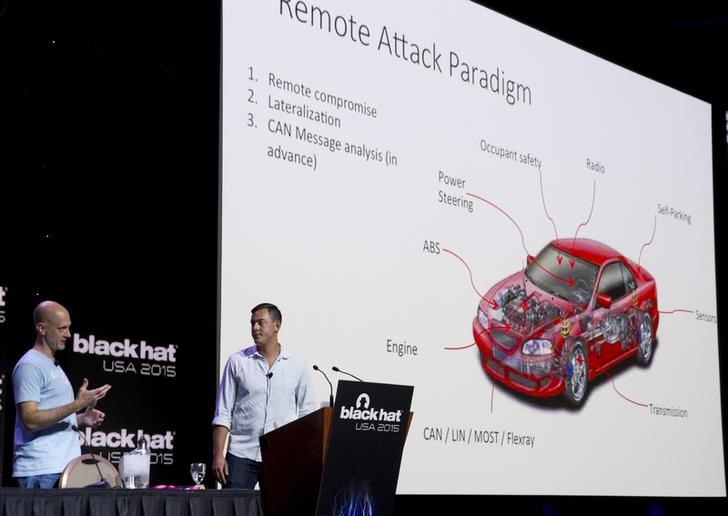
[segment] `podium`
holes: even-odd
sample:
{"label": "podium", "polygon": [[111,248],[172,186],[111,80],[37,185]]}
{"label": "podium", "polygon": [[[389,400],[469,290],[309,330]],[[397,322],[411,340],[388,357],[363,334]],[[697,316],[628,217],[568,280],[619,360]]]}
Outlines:
{"label": "podium", "polygon": [[392,512],[404,443],[411,416],[410,409],[413,391],[411,386],[345,381],[338,382],[335,406],[323,408],[261,436],[262,470],[261,492],[266,516],[388,515]]}

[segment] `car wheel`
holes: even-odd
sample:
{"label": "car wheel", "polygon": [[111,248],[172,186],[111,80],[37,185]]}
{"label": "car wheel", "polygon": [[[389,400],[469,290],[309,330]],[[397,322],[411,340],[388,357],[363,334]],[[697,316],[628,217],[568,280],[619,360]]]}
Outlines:
{"label": "car wheel", "polygon": [[637,362],[643,365],[648,365],[653,355],[653,348],[654,338],[652,321],[648,312],[643,312],[639,328],[638,343]]}
{"label": "car wheel", "polygon": [[584,401],[588,385],[588,367],[587,356],[582,342],[574,342],[569,351],[564,373],[565,377],[565,390],[564,395],[571,404],[578,406]]}

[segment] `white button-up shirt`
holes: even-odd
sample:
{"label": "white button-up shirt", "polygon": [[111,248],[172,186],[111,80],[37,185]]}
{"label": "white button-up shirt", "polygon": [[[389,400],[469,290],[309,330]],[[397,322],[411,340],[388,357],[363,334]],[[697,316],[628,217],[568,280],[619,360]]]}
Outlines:
{"label": "white button-up shirt", "polygon": [[213,425],[226,426],[230,432],[228,452],[238,457],[261,461],[261,454],[259,444],[259,436],[314,411],[317,407],[313,386],[307,365],[304,359],[298,355],[282,349],[272,366],[268,369],[267,361],[256,349],[255,344],[230,356],[226,364],[218,391]]}

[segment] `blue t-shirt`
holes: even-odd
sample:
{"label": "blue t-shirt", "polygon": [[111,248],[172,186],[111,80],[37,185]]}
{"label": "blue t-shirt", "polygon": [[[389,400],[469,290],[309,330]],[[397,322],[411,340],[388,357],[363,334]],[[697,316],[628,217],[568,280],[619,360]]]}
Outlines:
{"label": "blue t-shirt", "polygon": [[[22,477],[46,474],[60,473],[70,461],[81,455],[79,436],[73,427],[77,426],[76,414],[71,414],[62,420],[45,428],[32,432],[24,427],[17,407],[14,440],[13,477]],[[75,398],[70,382],[61,367],[54,364],[54,360],[31,348],[17,363],[12,374],[13,386],[16,404],[28,401],[39,402],[39,409],[48,409],[58,407],[73,402]]]}

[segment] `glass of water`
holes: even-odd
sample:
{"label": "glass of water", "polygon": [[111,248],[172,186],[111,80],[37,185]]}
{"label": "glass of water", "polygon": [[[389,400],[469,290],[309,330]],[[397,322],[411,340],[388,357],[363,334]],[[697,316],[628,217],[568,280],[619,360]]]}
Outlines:
{"label": "glass of water", "polygon": [[206,472],[206,463],[192,463],[190,467],[190,472],[193,482],[194,480],[195,486],[199,486],[203,482]]}

